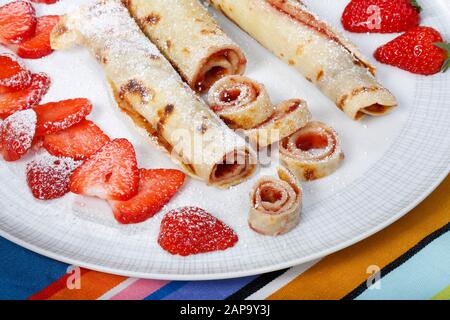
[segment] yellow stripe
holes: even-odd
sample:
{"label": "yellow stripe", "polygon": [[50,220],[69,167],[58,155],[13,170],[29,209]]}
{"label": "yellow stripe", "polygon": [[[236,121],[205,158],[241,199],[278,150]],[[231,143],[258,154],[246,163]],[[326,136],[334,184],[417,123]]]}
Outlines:
{"label": "yellow stripe", "polygon": [[362,283],[371,275],[367,273],[367,268],[372,265],[382,268],[399,257],[428,235],[449,223],[450,200],[448,196],[450,189],[450,176],[440,185],[440,187],[421,204],[404,217],[389,227],[369,238],[348,248],[324,258],[313,267],[267,298],[270,299],[340,299],[344,297]]}
{"label": "yellow stripe", "polygon": [[450,300],[450,286],[449,286],[443,290],[433,297],[432,300]]}

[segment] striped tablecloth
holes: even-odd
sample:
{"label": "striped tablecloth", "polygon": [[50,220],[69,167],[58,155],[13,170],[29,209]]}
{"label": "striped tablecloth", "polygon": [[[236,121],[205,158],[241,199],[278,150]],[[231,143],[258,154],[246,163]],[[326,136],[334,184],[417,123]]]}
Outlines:
{"label": "striped tablecloth", "polygon": [[[314,262],[284,270],[267,274],[229,280],[200,282],[147,280],[123,277],[82,269],[52,260],[24,249],[0,237],[0,299],[144,299],[148,300],[169,299],[450,299],[450,177],[448,177],[439,188],[420,205],[406,216],[381,232],[351,247]],[[72,278],[76,274],[80,274],[79,281],[75,283]]]}

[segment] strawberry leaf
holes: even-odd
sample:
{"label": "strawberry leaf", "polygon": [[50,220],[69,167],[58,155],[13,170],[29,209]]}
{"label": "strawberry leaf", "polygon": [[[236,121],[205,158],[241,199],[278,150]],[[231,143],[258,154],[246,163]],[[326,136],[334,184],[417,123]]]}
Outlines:
{"label": "strawberry leaf", "polygon": [[444,63],[441,70],[443,71],[441,72],[446,72],[450,67],[450,58],[448,58]]}
{"label": "strawberry leaf", "polygon": [[410,0],[411,4],[419,13],[422,12],[423,9],[422,8],[418,2],[416,1],[418,0]]}
{"label": "strawberry leaf", "polygon": [[434,45],[444,50],[446,50],[449,55],[450,53],[450,43],[445,43],[437,42],[435,43],[434,44]]}
{"label": "strawberry leaf", "polygon": [[447,58],[443,64],[442,68],[442,72],[446,72],[450,67],[450,43],[442,43],[436,42],[438,43],[434,43],[434,45],[446,51],[447,53]]}

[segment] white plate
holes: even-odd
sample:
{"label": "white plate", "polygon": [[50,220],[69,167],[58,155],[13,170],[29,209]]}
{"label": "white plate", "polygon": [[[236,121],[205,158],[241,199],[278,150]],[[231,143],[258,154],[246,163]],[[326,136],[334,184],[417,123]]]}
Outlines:
{"label": "white plate", "polygon": [[[240,239],[238,245],[224,252],[205,254],[184,258],[169,255],[159,247],[156,241],[163,212],[143,224],[132,226],[119,226],[113,219],[108,205],[102,201],[70,195],[56,201],[42,202],[34,200],[26,185],[24,167],[32,155],[17,163],[7,164],[1,160],[0,181],[0,235],[34,251],[64,262],[111,273],[146,278],[193,280],[227,278],[268,272],[306,262],[327,255],[363,239],[387,226],[405,214],[426,197],[448,174],[450,166],[450,73],[426,77],[413,75],[395,68],[376,63],[380,81],[397,96],[401,106],[387,117],[367,119],[361,122],[352,122],[312,85],[288,66],[281,62],[220,15],[219,21],[228,33],[243,47],[249,60],[248,75],[266,84],[275,103],[287,98],[300,97],[308,101],[314,117],[331,125],[340,133],[347,158],[343,166],[336,174],[316,182],[304,184],[304,207],[300,226],[285,236],[274,238],[257,235],[247,227],[248,195],[250,188],[260,172],[250,181],[228,191],[220,191],[205,186],[200,182],[189,180],[165,210],[186,205],[195,205],[206,209],[234,228]],[[90,117],[112,137],[126,137],[134,143],[141,167],[173,167],[169,159],[151,147],[120,115],[110,97],[101,69],[83,48],[67,52],[56,52],[44,59],[25,62],[32,70],[47,72],[54,82],[44,101],[53,101],[75,97],[91,98],[95,110]],[[435,26],[450,40],[450,15],[443,1],[423,1],[423,24]],[[306,1],[318,13],[339,27],[340,14],[348,1]],[[376,47],[396,36],[389,35],[346,34],[370,57]],[[71,1],[63,0],[58,4],[50,6],[36,5],[39,14],[62,13],[75,4]],[[261,171],[273,171],[273,166]]]}

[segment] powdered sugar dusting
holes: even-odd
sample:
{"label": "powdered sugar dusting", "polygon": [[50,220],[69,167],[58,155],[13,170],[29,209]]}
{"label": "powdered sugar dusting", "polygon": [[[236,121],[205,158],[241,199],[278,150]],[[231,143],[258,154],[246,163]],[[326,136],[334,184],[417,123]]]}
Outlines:
{"label": "powdered sugar dusting", "polygon": [[11,54],[7,53],[2,53],[0,56],[0,65],[3,69],[4,66],[1,64],[5,63],[10,71],[15,73],[7,75],[6,77],[0,77],[0,87],[8,88],[14,91],[19,90],[26,87],[30,84],[31,80],[31,72],[22,67],[21,63]]}
{"label": "powdered sugar dusting", "polygon": [[29,110],[20,111],[15,113],[10,116],[2,123],[0,135],[5,158],[6,159],[12,161],[18,160],[23,155],[31,148],[36,128],[37,119],[36,114],[33,110],[29,109]]}
{"label": "powdered sugar dusting", "polygon": [[51,82],[51,81],[48,75],[44,73],[40,73],[36,74],[32,74],[32,80],[31,85],[29,89],[30,90],[28,98],[26,107],[28,108],[33,106],[38,103],[47,92],[50,86]]}
{"label": "powdered sugar dusting", "polygon": [[220,250],[224,250],[235,245],[238,240],[237,236],[232,229],[216,218],[201,208],[195,207],[182,207],[184,208],[175,209],[167,213],[161,223],[161,227],[158,242],[163,248],[172,254],[178,254],[184,256]]}
{"label": "powdered sugar dusting", "polygon": [[81,162],[74,160],[70,158],[58,157],[53,156],[47,153],[42,153],[35,158],[34,160],[27,164],[26,170],[27,174],[27,182],[35,198],[45,200],[55,199],[64,196],[69,190],[69,178],[72,173]]}

